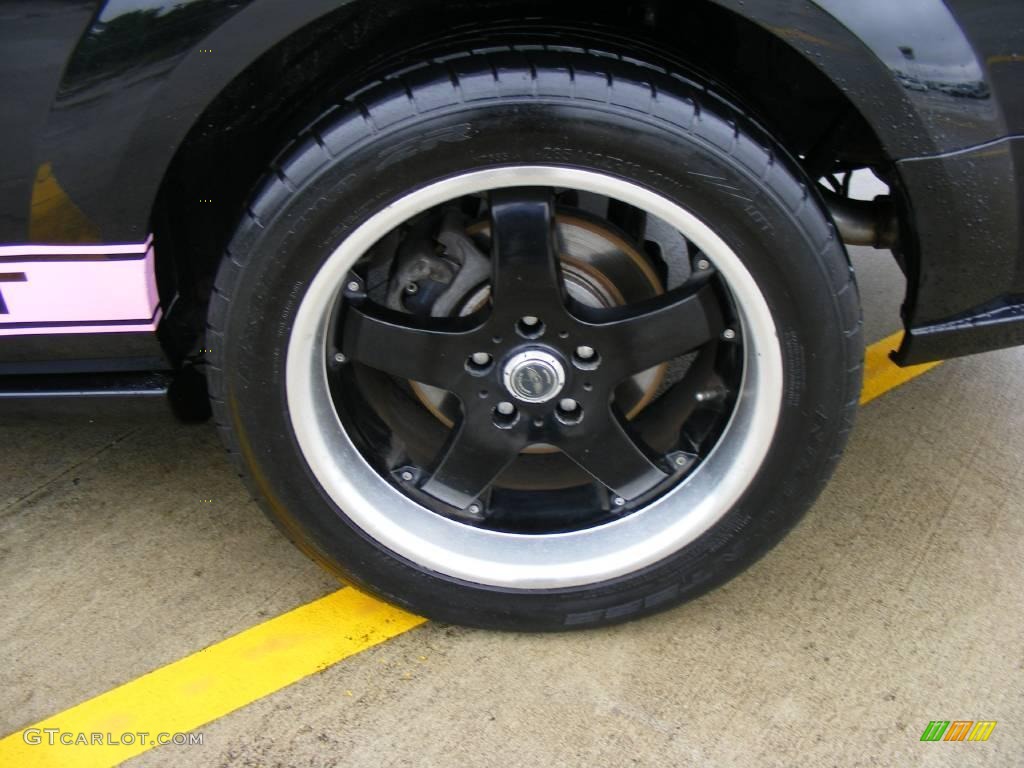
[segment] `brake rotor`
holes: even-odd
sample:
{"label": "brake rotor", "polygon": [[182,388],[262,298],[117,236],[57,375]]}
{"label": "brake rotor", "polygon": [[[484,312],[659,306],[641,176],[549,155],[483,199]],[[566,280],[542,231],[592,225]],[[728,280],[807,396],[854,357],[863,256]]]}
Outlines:
{"label": "brake rotor", "polygon": [[[595,308],[611,308],[643,301],[664,293],[662,282],[645,256],[605,222],[577,210],[570,214],[556,214],[555,223],[562,273],[568,294],[578,303]],[[635,375],[616,390],[616,401],[626,418],[632,420],[655,398],[669,365],[662,364]],[[411,388],[422,404],[446,427],[452,428],[458,415],[458,404],[446,391],[410,380]],[[490,299],[490,285],[485,284],[472,289],[457,301],[458,315],[469,315],[483,307]],[[490,222],[484,219],[467,227],[466,233],[486,253],[490,251]],[[533,445],[523,453],[549,453],[558,451],[553,446]]]}

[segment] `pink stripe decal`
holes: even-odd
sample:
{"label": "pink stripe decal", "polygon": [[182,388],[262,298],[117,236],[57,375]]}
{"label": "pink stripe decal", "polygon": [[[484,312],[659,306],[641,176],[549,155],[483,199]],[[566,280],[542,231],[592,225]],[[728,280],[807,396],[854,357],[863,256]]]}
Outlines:
{"label": "pink stripe decal", "polygon": [[[150,238],[143,244],[96,246],[0,246],[0,281],[0,336],[51,334],[154,331],[160,316],[155,278],[153,246]],[[106,255],[121,257],[109,260],[94,257]],[[54,260],[64,256],[68,260]]]}
{"label": "pink stripe decal", "polygon": [[0,246],[0,257],[64,256],[124,255],[129,254],[143,254],[148,250],[152,242],[151,234],[144,243],[132,244],[82,245],[16,245]]}

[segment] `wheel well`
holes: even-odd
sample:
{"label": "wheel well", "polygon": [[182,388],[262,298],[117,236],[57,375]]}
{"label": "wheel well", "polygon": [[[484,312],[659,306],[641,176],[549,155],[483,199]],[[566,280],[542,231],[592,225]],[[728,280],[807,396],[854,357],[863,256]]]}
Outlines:
{"label": "wheel well", "polygon": [[835,171],[870,166],[884,173],[890,163],[874,133],[842,92],[804,57],[766,30],[706,0],[683,4],[667,0],[594,5],[580,0],[540,3],[530,0],[406,0],[390,3],[356,0],[276,45],[239,75],[200,116],[173,158],[156,198],[152,224],[160,250],[158,280],[167,311],[159,333],[170,355],[179,362],[200,351],[208,297],[223,250],[255,184],[290,140],[323,111],[385,73],[413,65],[424,56],[452,46],[482,46],[543,41],[551,45],[593,45],[647,59],[652,58],[698,71],[750,111],[805,167],[812,178]]}

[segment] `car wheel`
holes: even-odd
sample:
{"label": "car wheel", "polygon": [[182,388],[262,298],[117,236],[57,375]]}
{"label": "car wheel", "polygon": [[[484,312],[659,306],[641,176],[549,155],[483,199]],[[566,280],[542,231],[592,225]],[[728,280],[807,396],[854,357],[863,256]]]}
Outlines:
{"label": "car wheel", "polygon": [[308,553],[350,582],[417,613],[445,621],[495,628],[549,630],[606,624],[649,614],[693,597],[737,574],[775,544],[811,504],[838,460],[856,409],[862,358],[859,300],[847,257],[811,184],[774,140],[705,82],[606,53],[509,49],[501,53],[465,53],[384,78],[326,113],[281,154],[239,224],[217,278],[209,314],[210,382],[214,411],[228,449],[273,520]]}

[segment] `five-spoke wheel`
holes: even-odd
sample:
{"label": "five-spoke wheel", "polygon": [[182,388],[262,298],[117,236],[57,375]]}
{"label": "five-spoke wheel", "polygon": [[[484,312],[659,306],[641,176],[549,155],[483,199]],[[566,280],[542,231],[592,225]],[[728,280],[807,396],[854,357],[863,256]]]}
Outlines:
{"label": "five-spoke wheel", "polygon": [[718,338],[724,329],[722,299],[703,271],[677,289],[636,306],[597,310],[570,301],[562,281],[555,225],[555,196],[552,188],[517,188],[496,189],[488,194],[491,238],[490,307],[462,318],[424,318],[372,305],[359,278],[346,281],[342,352],[346,358],[402,379],[428,384],[457,396],[461,407],[460,420],[421,485],[429,495],[463,510],[481,499],[499,474],[528,446],[540,444],[556,446],[620,498],[630,501],[652,490],[678,469],[678,451],[672,456],[656,454],[635,437],[614,397],[615,389],[631,376],[689,353]]}
{"label": "five-spoke wheel", "polygon": [[479,45],[388,74],[320,118],[280,156],[247,210],[219,273],[209,315],[209,382],[221,434],[271,517],[312,556],[360,587],[433,618],[491,627],[547,630],[615,622],[654,612],[700,594],[734,575],[768,549],[807,510],[838,457],[857,403],[860,347],[857,293],[845,255],[806,179],[777,142],[703,82],[611,52],[497,45],[490,35]]}

